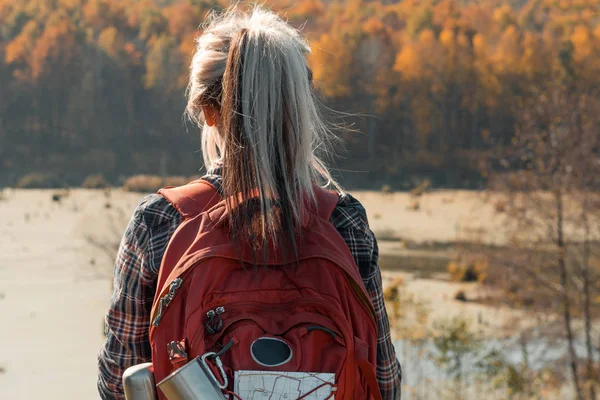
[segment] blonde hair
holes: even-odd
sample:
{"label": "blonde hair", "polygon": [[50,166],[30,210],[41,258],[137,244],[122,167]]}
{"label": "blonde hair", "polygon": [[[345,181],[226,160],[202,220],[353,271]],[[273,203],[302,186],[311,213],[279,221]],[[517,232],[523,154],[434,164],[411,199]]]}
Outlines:
{"label": "blonde hair", "polygon": [[[246,12],[235,6],[223,12],[210,14],[203,33],[197,40],[197,48],[192,60],[188,93],[187,115],[202,128],[202,150],[206,168],[212,168],[221,162],[223,167],[223,195],[232,201],[229,207],[234,208],[254,198],[254,193],[258,192],[257,205],[252,215],[259,215],[259,219],[252,222],[249,217],[238,218],[233,226],[234,232],[247,231],[254,225],[254,237],[275,239],[283,231],[297,232],[307,206],[314,203],[315,185],[332,185],[341,190],[316,152],[326,152],[330,140],[333,136],[321,117],[312,88],[312,74],[307,64],[306,55],[312,50],[300,33],[271,11],[255,6]],[[205,125],[202,104],[209,104],[220,111],[220,123],[212,127]],[[274,204],[280,208],[279,212],[274,212]]]}

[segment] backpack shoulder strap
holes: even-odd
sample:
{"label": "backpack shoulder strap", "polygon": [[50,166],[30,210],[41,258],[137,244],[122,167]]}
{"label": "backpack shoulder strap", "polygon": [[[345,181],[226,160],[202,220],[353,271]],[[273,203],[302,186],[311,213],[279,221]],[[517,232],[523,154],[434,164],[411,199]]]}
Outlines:
{"label": "backpack shoulder strap", "polygon": [[219,203],[222,199],[215,187],[207,181],[200,179],[183,186],[175,187],[164,187],[157,192],[170,202],[185,219],[190,218],[198,215]]}
{"label": "backpack shoulder strap", "polygon": [[316,212],[322,219],[329,220],[338,203],[340,198],[338,193],[334,191],[323,189],[317,186],[315,193],[317,208]]}

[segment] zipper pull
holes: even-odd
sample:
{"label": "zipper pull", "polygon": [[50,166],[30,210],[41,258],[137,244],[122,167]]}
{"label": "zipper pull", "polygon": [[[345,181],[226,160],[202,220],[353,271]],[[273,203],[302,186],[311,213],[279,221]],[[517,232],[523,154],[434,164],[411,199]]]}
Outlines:
{"label": "zipper pull", "polygon": [[[205,324],[206,331],[210,334],[216,334],[221,330],[223,326],[223,322],[221,316],[225,311],[224,307],[219,306],[214,310],[209,310],[206,315],[207,315],[207,321]],[[215,317],[218,319],[215,321]]]}

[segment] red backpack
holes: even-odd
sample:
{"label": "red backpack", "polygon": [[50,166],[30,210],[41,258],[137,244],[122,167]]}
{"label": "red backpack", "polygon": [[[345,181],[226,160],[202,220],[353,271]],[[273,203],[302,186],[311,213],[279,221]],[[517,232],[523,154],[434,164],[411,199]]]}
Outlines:
{"label": "red backpack", "polygon": [[[375,375],[377,330],[374,310],[353,258],[345,242],[329,220],[339,198],[337,194],[319,189],[316,194],[318,207],[302,224],[303,233],[297,244],[299,259],[285,264],[274,251],[268,253],[268,268],[252,266],[252,249],[235,249],[227,233],[228,223],[225,202],[208,182],[200,180],[181,187],[161,189],[160,193],[182,214],[183,221],[171,238],[161,264],[156,294],[153,302],[150,333],[154,374],[157,383],[190,360],[210,352],[218,352],[229,382],[226,393],[233,392],[234,370],[335,373],[335,399],[381,399]],[[284,343],[291,349],[290,358],[285,363],[271,367],[257,360],[251,350],[259,339],[272,338]],[[158,389],[160,399],[166,398]]]}

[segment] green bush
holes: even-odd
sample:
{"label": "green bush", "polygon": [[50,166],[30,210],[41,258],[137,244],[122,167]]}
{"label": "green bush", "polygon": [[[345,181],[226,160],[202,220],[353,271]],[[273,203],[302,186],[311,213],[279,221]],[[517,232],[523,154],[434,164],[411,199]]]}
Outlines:
{"label": "green bush", "polygon": [[24,176],[19,179],[16,185],[17,188],[30,189],[40,189],[57,188],[61,188],[65,186],[63,181],[57,176],[53,174],[45,173],[32,173]]}
{"label": "green bush", "polygon": [[82,183],[82,187],[88,189],[103,189],[111,187],[109,183],[102,174],[94,174],[96,175],[91,175],[86,178]]}

